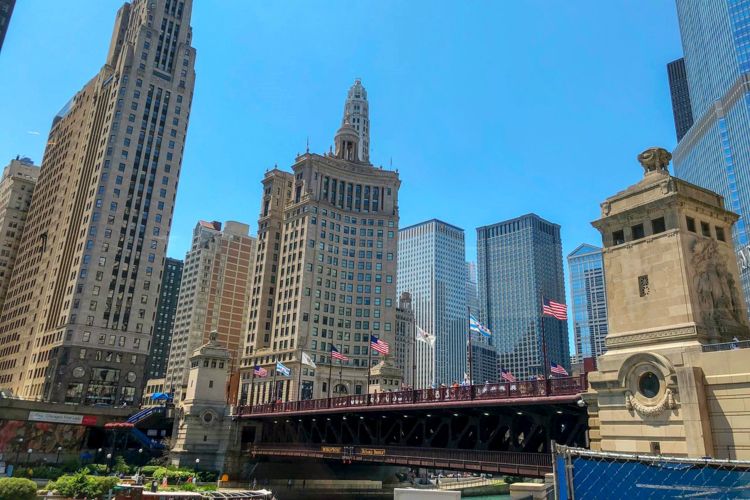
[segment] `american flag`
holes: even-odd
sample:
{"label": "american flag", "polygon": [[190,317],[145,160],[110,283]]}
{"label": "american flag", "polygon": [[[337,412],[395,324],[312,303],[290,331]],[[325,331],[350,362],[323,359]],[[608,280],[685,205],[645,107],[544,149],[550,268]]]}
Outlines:
{"label": "american flag", "polygon": [[389,344],[382,340],[371,335],[371,348],[381,354],[385,355],[389,354]]}
{"label": "american flag", "polygon": [[516,378],[515,377],[510,371],[505,369],[501,369],[501,375],[502,379],[506,381],[511,383],[516,382]]}
{"label": "american flag", "polygon": [[268,373],[266,369],[256,365],[254,368],[254,375],[258,377],[265,377],[269,374]]}
{"label": "american flag", "polygon": [[566,376],[569,375],[568,373],[563,366],[559,365],[554,362],[551,362],[550,367],[550,371],[555,374],[562,375]]}
{"label": "american flag", "polygon": [[564,304],[555,302],[549,299],[543,298],[543,315],[546,315],[554,317],[559,320],[567,320],[567,306]]}
{"label": "american flag", "polygon": [[337,359],[341,361],[347,361],[350,359],[341,353],[340,353],[332,343],[331,345],[331,358],[333,359]]}

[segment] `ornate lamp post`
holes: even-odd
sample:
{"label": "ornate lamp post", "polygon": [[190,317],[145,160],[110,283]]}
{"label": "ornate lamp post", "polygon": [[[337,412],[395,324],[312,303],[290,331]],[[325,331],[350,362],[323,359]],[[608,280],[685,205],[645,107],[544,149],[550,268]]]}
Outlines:
{"label": "ornate lamp post", "polygon": [[27,464],[30,464],[31,462],[31,456],[33,452],[32,448],[28,448],[27,451]]}
{"label": "ornate lamp post", "polygon": [[63,446],[58,446],[57,451],[56,464],[60,463],[59,462],[60,454],[63,448],[61,447]]}

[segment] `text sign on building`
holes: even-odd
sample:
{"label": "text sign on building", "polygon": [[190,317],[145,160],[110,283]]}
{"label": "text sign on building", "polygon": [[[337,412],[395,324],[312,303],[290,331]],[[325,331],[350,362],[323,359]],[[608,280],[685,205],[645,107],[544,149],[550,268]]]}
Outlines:
{"label": "text sign on building", "polygon": [[28,419],[31,421],[48,422],[52,423],[65,424],[82,425],[91,426],[96,425],[97,416],[91,416],[76,414],[68,414],[44,412],[30,411]]}

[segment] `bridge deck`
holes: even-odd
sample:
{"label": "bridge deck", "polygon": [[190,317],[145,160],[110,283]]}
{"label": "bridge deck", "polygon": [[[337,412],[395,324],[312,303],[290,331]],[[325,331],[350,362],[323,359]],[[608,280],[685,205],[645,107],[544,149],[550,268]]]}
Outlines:
{"label": "bridge deck", "polygon": [[519,382],[468,386],[456,388],[427,389],[356,395],[331,398],[273,403],[237,407],[236,417],[243,418],[271,417],[285,415],[293,415],[337,413],[349,411],[363,412],[399,409],[400,410],[436,408],[459,408],[468,406],[488,406],[571,403],[577,400],[580,394],[586,390],[586,376],[558,378],[545,381],[525,381]]}
{"label": "bridge deck", "polygon": [[268,457],[339,460],[345,463],[373,463],[423,467],[434,469],[454,470],[514,475],[526,477],[543,477],[545,473],[552,472],[551,453],[535,453],[436,449],[409,447],[369,447],[330,445],[310,446],[288,445],[254,445],[245,450],[254,457]]}

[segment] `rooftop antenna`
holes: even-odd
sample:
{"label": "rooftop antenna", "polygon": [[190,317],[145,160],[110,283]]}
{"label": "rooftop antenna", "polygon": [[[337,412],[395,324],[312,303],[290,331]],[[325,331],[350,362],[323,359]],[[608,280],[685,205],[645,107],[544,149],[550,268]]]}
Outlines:
{"label": "rooftop antenna", "polygon": [[310,154],[309,153],[309,134],[306,139],[306,153]]}

